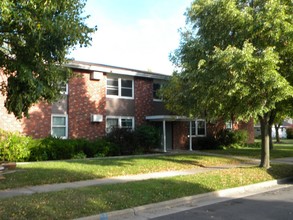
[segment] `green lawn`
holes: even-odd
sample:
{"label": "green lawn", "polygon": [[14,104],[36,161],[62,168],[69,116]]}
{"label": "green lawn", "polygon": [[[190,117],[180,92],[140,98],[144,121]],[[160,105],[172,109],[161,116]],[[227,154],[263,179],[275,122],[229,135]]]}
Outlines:
{"label": "green lawn", "polygon": [[213,166],[225,164],[240,164],[240,160],[210,156],[204,156],[193,154],[188,154],[184,155],[159,155],[147,157],[142,156],[138,157],[118,158],[110,158],[86,160],[87,159],[79,160],[56,161],[44,162],[36,162],[25,164],[18,164],[17,169],[15,173],[5,175],[6,179],[1,181],[0,190],[11,188],[45,184],[60,183],[77,181],[91,179],[110,177],[115,176],[156,172],[160,171],[175,170],[189,169],[201,166]]}
{"label": "green lawn", "polygon": [[[229,155],[238,156],[243,156],[247,157],[260,159],[261,153],[261,149],[257,147],[245,147],[239,149],[227,148],[223,150],[207,150],[204,152],[209,152],[213,153]],[[281,143],[275,143],[275,140],[274,143],[274,147],[272,151],[270,152],[271,156],[272,159],[276,158],[289,157],[293,157],[293,139],[281,139]],[[260,140],[256,140],[255,143],[260,143]]]}
{"label": "green lawn", "polygon": [[293,165],[274,165],[271,169],[267,170],[256,167],[246,168],[240,168],[225,170],[219,170],[201,174],[168,178],[150,180],[120,184],[107,185],[64,190],[59,192],[43,193],[34,194],[29,196],[20,196],[12,198],[0,200],[0,219],[70,219],[102,213],[111,211],[124,209],[146,204],[163,201],[222,189],[240,186],[269,180],[292,176],[293,170]]}

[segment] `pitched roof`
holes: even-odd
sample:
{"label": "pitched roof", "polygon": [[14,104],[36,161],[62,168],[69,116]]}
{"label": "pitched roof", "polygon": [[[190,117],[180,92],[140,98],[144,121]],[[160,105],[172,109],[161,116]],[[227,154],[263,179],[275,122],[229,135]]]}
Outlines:
{"label": "pitched roof", "polygon": [[155,73],[147,71],[139,70],[130,68],[120,67],[102,64],[88,62],[80,61],[71,61],[64,66],[74,69],[91,70],[89,71],[108,73],[115,74],[131,76],[136,76],[140,77],[156,79],[167,80],[170,78],[170,75],[163,74],[159,73]]}

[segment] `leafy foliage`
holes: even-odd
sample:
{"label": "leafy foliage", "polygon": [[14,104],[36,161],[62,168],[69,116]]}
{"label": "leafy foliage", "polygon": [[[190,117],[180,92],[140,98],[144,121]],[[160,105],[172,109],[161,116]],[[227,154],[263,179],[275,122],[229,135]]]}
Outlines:
{"label": "leafy foliage", "polygon": [[170,82],[161,91],[161,96],[165,100],[167,108],[178,113],[192,117],[205,117],[213,120],[221,118],[230,120],[231,116],[238,120],[248,120],[252,117],[260,119],[261,124],[263,141],[261,166],[269,167],[268,152],[268,127],[273,116],[272,111],[282,111],[277,106],[292,101],[293,94],[293,67],[292,63],[293,51],[293,3],[289,0],[257,0],[253,1],[243,0],[195,0],[187,11],[187,22],[186,29],[181,30],[181,42],[179,47],[170,58],[178,68],[178,72],[174,73]]}
{"label": "leafy foliage", "polygon": [[293,139],[293,128],[287,128],[286,130],[287,138],[289,139]]}
{"label": "leafy foliage", "polygon": [[154,127],[149,125],[141,125],[143,126],[139,126],[135,131],[135,135],[137,140],[137,145],[138,145],[143,148],[144,151],[147,152],[151,151],[151,149],[158,147],[160,144],[160,134],[157,128]]}
{"label": "leafy foliage", "polygon": [[83,9],[85,5],[85,0],[69,0],[65,1],[53,0],[44,1],[42,0],[21,1],[5,0],[0,2],[0,64],[2,79],[0,82],[0,89],[3,95],[7,96],[5,106],[10,114],[12,111],[17,118],[21,118],[23,115],[28,116],[28,109],[35,103],[42,100],[53,101],[59,97],[60,93],[59,84],[67,81],[70,75],[70,71],[62,66],[66,61],[66,55],[70,49],[78,45],[82,46],[86,46],[90,45],[91,39],[90,35],[97,29],[86,26],[85,22],[88,16],[82,18]]}
{"label": "leafy foliage", "polygon": [[13,133],[14,132],[8,132],[1,130],[0,131],[0,161],[24,161],[28,160],[30,153],[30,145],[33,140],[29,137],[26,137],[17,132]]}

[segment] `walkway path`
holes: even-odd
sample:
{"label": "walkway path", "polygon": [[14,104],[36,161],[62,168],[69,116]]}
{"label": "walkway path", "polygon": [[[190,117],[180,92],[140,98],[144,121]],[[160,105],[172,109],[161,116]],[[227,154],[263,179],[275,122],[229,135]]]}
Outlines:
{"label": "walkway path", "polygon": [[200,167],[192,169],[184,170],[168,171],[156,172],[143,174],[120,176],[100,179],[96,179],[90,180],[80,181],[65,183],[61,183],[41,185],[18,188],[4,190],[0,190],[0,198],[7,198],[22,195],[30,195],[36,193],[58,191],[66,189],[92,186],[110,184],[123,183],[128,182],[145,180],[149,179],[170,177],[186,175],[190,175],[199,173],[208,172],[213,170],[226,169],[238,167],[243,167],[255,165],[256,164],[247,163],[239,165],[227,165],[211,167]]}
{"label": "walkway path", "polygon": [[[66,189],[83,187],[99,185],[108,184],[122,183],[136,181],[158,178],[171,177],[183,175],[190,175],[199,173],[208,172],[213,170],[226,169],[240,167],[245,167],[255,165],[257,165],[259,160],[251,160],[238,165],[227,165],[211,167],[199,167],[192,169],[187,170],[167,171],[150,173],[142,174],[121,176],[106,178],[81,181],[65,183],[50,184],[33,186],[18,188],[4,190],[0,190],[0,198],[7,198],[22,195],[30,195],[36,193],[47,192],[58,191]],[[286,163],[293,164],[293,158],[282,158],[278,159],[272,160],[272,163]],[[225,156],[223,155],[217,155],[220,156]]]}

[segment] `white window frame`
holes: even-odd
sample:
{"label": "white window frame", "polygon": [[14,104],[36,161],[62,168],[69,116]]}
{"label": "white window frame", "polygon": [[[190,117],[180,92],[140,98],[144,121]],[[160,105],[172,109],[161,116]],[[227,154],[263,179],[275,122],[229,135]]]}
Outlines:
{"label": "white window frame", "polygon": [[229,121],[225,122],[225,129],[227,129],[232,131],[233,130],[233,126],[232,121]]}
{"label": "white window frame", "polygon": [[[63,95],[68,95],[68,83],[66,83],[65,86],[65,91],[61,91],[59,92]],[[61,89],[61,85],[60,83],[60,87]]]}
{"label": "white window frame", "polygon": [[135,121],[134,117],[128,116],[106,116],[106,133],[109,133],[110,131],[108,127],[107,126],[107,120],[110,119],[118,119],[118,128],[122,128],[122,119],[131,119],[132,121],[132,126],[131,130],[134,130],[135,126]]}
{"label": "white window frame", "polygon": [[[130,99],[134,99],[134,79],[130,77],[121,77],[109,76],[108,75],[107,80],[110,79],[117,79],[118,81],[118,95],[108,95],[107,92],[108,87],[107,85],[107,81],[106,84],[106,97],[113,98]],[[122,96],[122,80],[128,80],[132,82],[132,89],[131,87],[132,92],[131,97],[126,96]]]}
{"label": "white window frame", "polygon": [[[206,121],[205,119],[197,119],[193,121],[192,120],[191,126],[193,126],[194,123],[195,127],[195,133],[192,132],[192,137],[206,137],[207,134]],[[202,120],[205,124],[204,131],[206,132],[204,132],[205,134],[204,135],[200,134],[198,134],[198,122],[202,122]],[[191,129],[193,131],[192,127]]]}
{"label": "white window frame", "polygon": [[[68,115],[62,114],[52,114],[51,117],[51,134],[53,137],[53,128],[57,128],[59,127],[63,128],[65,127],[65,136],[58,137],[58,138],[67,139],[68,137]],[[65,118],[65,126],[60,125],[57,125],[53,126],[53,118],[55,117],[61,117]]]}
{"label": "white window frame", "polygon": [[154,84],[159,84],[160,85],[160,89],[159,87],[160,90],[162,86],[162,82],[155,80],[154,79],[153,84],[152,91],[153,101],[160,102],[162,102],[162,99],[158,98],[155,98],[154,95]]}

